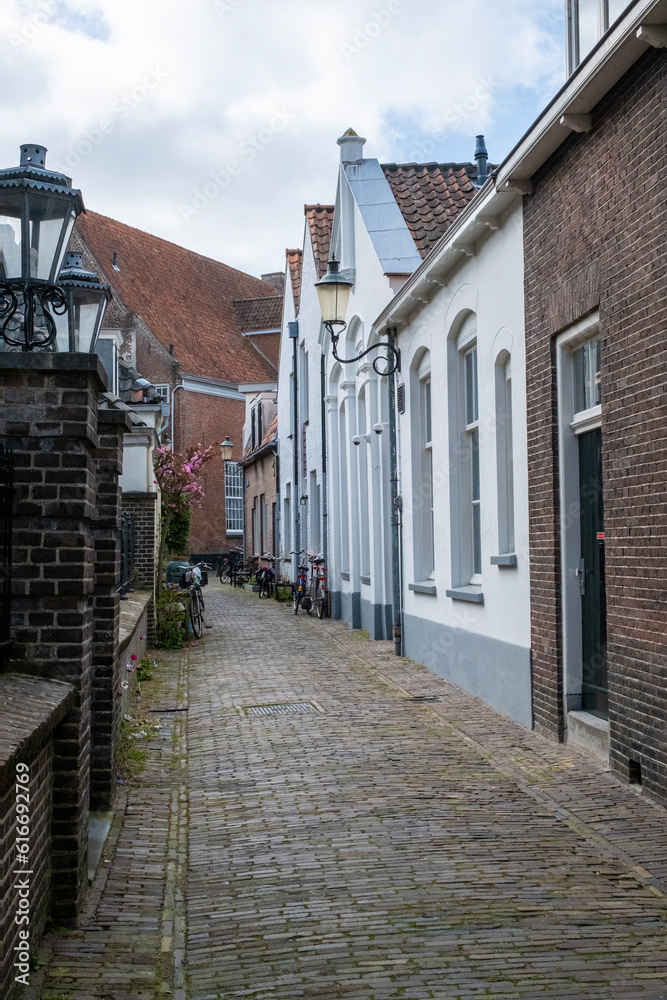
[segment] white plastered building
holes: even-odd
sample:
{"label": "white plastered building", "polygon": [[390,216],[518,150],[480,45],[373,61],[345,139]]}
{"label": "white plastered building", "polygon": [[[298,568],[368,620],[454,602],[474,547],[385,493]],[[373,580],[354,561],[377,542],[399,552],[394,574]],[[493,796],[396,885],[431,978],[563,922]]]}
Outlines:
{"label": "white plastered building", "polygon": [[406,654],[526,726],[531,726],[530,619],[526,388],[525,383],[522,205],[518,192],[498,192],[490,179],[374,323],[374,334],[394,327],[402,354],[402,370],[398,383],[397,443],[401,502],[401,570],[403,650]]}

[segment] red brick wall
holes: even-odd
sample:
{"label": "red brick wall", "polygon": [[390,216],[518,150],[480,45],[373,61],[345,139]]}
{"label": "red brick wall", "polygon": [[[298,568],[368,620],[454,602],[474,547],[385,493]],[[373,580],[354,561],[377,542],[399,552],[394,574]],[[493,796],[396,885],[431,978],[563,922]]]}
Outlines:
{"label": "red brick wall", "polygon": [[184,451],[189,447],[201,443],[205,448],[212,444],[217,447],[214,456],[203,468],[205,497],[202,509],[195,508],[193,512],[189,551],[200,554],[224,552],[241,543],[238,536],[227,536],[225,526],[225,507],[223,462],[218,446],[228,434],[235,447],[232,459],[237,462],[242,456],[242,433],[245,414],[245,402],[180,389],[175,396],[175,430],[174,451]]}
{"label": "red brick wall", "polygon": [[627,777],[629,759],[640,761],[644,786],[656,795],[667,796],[667,488],[667,438],[665,434],[667,373],[666,216],[667,139],[664,112],[667,77],[667,52],[650,49],[593,112],[593,132],[569,137],[535,178],[534,195],[525,199],[526,321],[530,499],[532,635],[536,727],[558,738],[563,731],[560,581],[559,564],[556,391],[554,337],[599,306],[602,361],[602,419],[609,658],[611,762],[615,770]]}
{"label": "red brick wall", "polygon": [[[258,512],[258,530],[260,530],[261,517],[260,496],[264,495],[267,508],[267,539],[264,543],[262,552],[268,552],[275,556],[275,548],[274,517],[273,506],[276,502],[276,458],[273,451],[262,453],[252,464],[245,466],[245,482],[251,485],[246,485],[244,498],[245,505],[246,556],[250,557],[254,555],[252,542],[253,536],[252,529],[253,507],[255,504]],[[258,548],[260,541],[259,536],[257,540]]]}

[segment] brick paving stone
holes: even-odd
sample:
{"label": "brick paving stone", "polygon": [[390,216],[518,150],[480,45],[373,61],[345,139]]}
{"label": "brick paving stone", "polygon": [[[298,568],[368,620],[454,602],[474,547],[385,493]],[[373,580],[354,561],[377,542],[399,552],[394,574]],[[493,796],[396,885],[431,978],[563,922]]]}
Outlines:
{"label": "brick paving stone", "polygon": [[[206,595],[210,628],[200,644],[164,660],[170,697],[189,712],[159,717],[167,727],[150,746],[149,767],[129,797],[106,881],[95,893],[79,929],[56,941],[43,984],[43,1000],[60,991],[73,1000],[246,1000],[468,1000],[479,997],[569,1000],[656,1000],[667,997],[667,829],[665,810],[620,783],[593,760],[526,731],[416,664],[393,657],[391,643],[372,642],[338,622],[296,617],[285,607],[213,582]],[[314,703],[321,711],[247,715],[248,706]],[[438,695],[440,702],[414,702],[413,697]]]}

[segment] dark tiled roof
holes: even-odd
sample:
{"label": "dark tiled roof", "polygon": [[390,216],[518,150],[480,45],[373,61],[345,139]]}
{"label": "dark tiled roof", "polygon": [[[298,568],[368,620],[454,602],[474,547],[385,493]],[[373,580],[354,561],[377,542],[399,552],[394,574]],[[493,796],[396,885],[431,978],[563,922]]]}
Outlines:
{"label": "dark tiled roof", "polygon": [[244,300],[234,302],[240,329],[244,333],[257,331],[274,330],[280,330],[282,321],[282,311],[283,301],[282,297],[278,295]]}
{"label": "dark tiled roof", "polygon": [[423,258],[443,235],[461,211],[474,196],[477,190],[473,183],[477,175],[477,166],[470,163],[421,164],[410,163],[406,164],[383,164],[382,168],[420,254]]}
{"label": "dark tiled roof", "polygon": [[[118,396],[125,403],[154,403],[161,402],[161,396],[153,386],[145,380],[139,381],[142,377],[133,366],[123,359],[118,360]],[[137,397],[141,393],[141,400]]]}
{"label": "dark tiled roof", "polygon": [[326,273],[327,269],[334,212],[334,205],[317,205],[304,205],[304,211],[307,219],[317,269],[318,279]]}
{"label": "dark tiled roof", "polygon": [[299,314],[301,286],[302,266],[302,258],[303,254],[302,250],[298,249],[291,250],[286,249],[286,257],[288,264],[292,290],[295,311],[295,315]]}
{"label": "dark tiled roof", "polygon": [[[87,212],[77,219],[77,228],[96,259],[101,277],[112,284],[123,303],[143,320],[167,350],[173,343],[175,360],[181,363],[183,373],[231,382],[265,381],[276,377],[274,371],[242,335],[234,306],[234,301],[275,295],[275,289],[257,278],[164,240],[92,212]],[[112,267],[113,253],[117,253],[118,271]]]}

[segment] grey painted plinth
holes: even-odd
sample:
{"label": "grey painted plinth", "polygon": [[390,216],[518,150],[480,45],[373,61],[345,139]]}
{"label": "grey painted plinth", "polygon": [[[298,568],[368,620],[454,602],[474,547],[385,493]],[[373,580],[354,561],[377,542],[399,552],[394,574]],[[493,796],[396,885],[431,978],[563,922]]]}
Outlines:
{"label": "grey painted plinth", "polygon": [[529,728],[532,727],[530,653],[529,649],[406,614],[404,621],[405,655],[429,668],[438,675],[476,696],[493,708]]}
{"label": "grey painted plinth", "polygon": [[362,599],[360,603],[361,619],[361,627],[367,631],[372,639],[383,640],[391,637],[391,606],[371,603]]}
{"label": "grey painted plinth", "polygon": [[361,618],[361,598],[359,592],[347,593],[341,591],[341,616],[348,624],[351,629],[358,629],[362,627]]}

